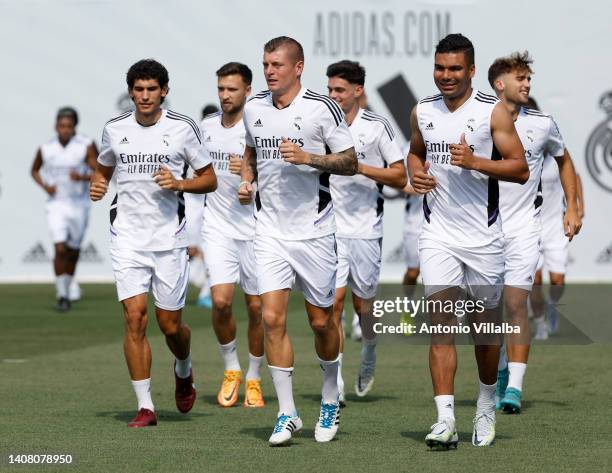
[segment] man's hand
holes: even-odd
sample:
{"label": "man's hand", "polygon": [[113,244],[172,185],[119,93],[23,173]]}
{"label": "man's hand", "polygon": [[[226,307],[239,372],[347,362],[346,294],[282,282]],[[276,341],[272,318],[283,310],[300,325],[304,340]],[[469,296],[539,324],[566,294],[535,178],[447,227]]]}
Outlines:
{"label": "man's hand", "polygon": [[90,187],[90,199],[93,201],[98,201],[102,199],[108,190],[108,183],[106,179],[102,178],[96,180],[92,180]]}
{"label": "man's hand", "polygon": [[430,162],[425,162],[423,171],[418,171],[414,173],[411,180],[412,188],[419,194],[425,194],[431,191],[436,187],[437,183],[435,177],[428,174],[428,171],[430,167]]}
{"label": "man's hand", "polygon": [[285,162],[291,163],[296,165],[309,164],[311,160],[310,159],[310,154],[304,151],[296,144],[283,137],[282,142],[279,147],[279,150]]}
{"label": "man's hand", "polygon": [[78,181],[82,180],[82,176],[74,169],[71,169],[70,174],[70,179],[74,181]]}
{"label": "man's hand", "polygon": [[238,191],[238,196],[239,202],[243,205],[247,205],[251,203],[253,198],[253,187],[251,183],[244,181],[239,185]]}
{"label": "man's hand", "polygon": [[181,181],[177,180],[173,175],[169,168],[161,165],[160,169],[153,174],[153,177],[155,181],[161,188],[165,190],[182,191]]}
{"label": "man's hand", "polygon": [[229,169],[232,174],[240,175],[242,166],[242,158],[238,155],[231,153],[230,152]]}
{"label": "man's hand", "polygon": [[573,237],[579,233],[582,226],[582,221],[578,214],[577,210],[573,208],[568,208],[565,213],[563,219],[563,225],[565,236],[567,236],[570,242],[573,238]]}
{"label": "man's hand", "polygon": [[56,186],[52,185],[46,185],[46,183],[43,187],[49,196],[54,196],[56,192]]}
{"label": "man's hand", "polygon": [[465,133],[462,133],[459,144],[451,144],[449,148],[451,153],[451,164],[466,169],[472,169],[475,161],[474,155],[465,138]]}

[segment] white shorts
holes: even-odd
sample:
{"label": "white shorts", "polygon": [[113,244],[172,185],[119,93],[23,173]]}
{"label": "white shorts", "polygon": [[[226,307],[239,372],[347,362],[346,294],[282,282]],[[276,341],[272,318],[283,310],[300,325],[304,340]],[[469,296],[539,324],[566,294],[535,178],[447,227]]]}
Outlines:
{"label": "white shorts", "polygon": [[258,295],[257,285],[256,266],[252,240],[240,240],[231,238],[218,233],[211,233],[205,232],[203,247],[205,255],[205,261],[209,275],[209,286],[213,286],[221,284],[234,284],[239,281],[244,292],[249,295]]}
{"label": "white shorts", "polygon": [[151,287],[156,307],[166,310],[178,310],[184,307],[187,292],[189,268],[187,248],[180,248],[164,251],[140,251],[128,249],[110,249],[111,259],[115,277],[119,301],[144,293],[148,293]]}
{"label": "white shorts", "polygon": [[382,238],[374,239],[363,239],[337,238],[338,268],[336,278],[336,288],[343,288],[350,284],[353,293],[363,299],[370,299],[376,296],[379,279],[381,264],[381,254]]}
{"label": "white shorts", "polygon": [[469,295],[475,299],[483,301],[485,308],[492,308],[497,306],[503,291],[504,257],[504,239],[500,238],[483,247],[459,247],[427,238],[420,237],[419,242],[419,257],[421,264],[421,271],[426,297],[450,287],[465,287]]}
{"label": "white shorts", "polygon": [[67,246],[74,249],[79,249],[85,233],[88,222],[89,212],[89,202],[87,201],[78,203],[61,201],[51,201],[46,204],[46,212],[48,225],[51,235],[54,244],[59,243],[66,243]]}
{"label": "white shorts", "polygon": [[205,197],[206,196],[201,194],[185,193],[183,195],[185,204],[186,226],[186,232],[188,243],[190,247],[199,247],[201,243],[202,228]]}
{"label": "white shorts", "polygon": [[564,234],[562,217],[553,221],[542,221],[542,229],[540,255],[537,267],[537,270],[541,270],[544,266],[548,272],[562,274],[566,273],[569,256],[568,248],[569,244],[569,240]]}
{"label": "white shorts", "polygon": [[506,236],[504,239],[505,244],[504,249],[505,269],[504,278],[504,285],[516,287],[530,291],[533,284],[535,274],[540,252],[540,232],[533,232],[531,233],[513,236]]}
{"label": "white shorts", "polygon": [[419,268],[420,265],[419,260],[419,250],[418,243],[420,235],[419,233],[411,232],[405,232],[403,241],[404,247],[404,254],[406,266],[408,268]]}
{"label": "white shorts", "polygon": [[332,306],[334,301],[337,264],[336,244],[334,235],[329,235],[317,238],[305,240],[283,240],[265,236],[259,235],[255,237],[254,248],[258,288],[260,294],[282,289],[292,288],[294,281],[297,289],[301,291],[308,302],[319,307],[327,307]]}

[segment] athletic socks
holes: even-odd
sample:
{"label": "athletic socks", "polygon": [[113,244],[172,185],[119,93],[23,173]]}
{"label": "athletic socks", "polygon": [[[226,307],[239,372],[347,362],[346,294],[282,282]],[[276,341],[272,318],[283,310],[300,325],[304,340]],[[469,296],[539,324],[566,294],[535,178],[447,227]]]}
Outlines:
{"label": "athletic socks", "polygon": [[58,299],[63,298],[68,298],[70,285],[72,280],[72,276],[66,273],[56,276],[56,293]]}
{"label": "athletic socks", "polygon": [[225,370],[233,370],[238,371],[241,369],[238,357],[237,350],[237,343],[235,338],[234,340],[225,345],[219,344],[219,349],[225,365]]}
{"label": "athletic socks", "polygon": [[262,364],[265,356],[255,356],[249,353],[249,361],[248,370],[246,376],[246,380],[257,380],[261,379],[260,370]]}
{"label": "athletic socks", "polygon": [[176,358],[175,371],[176,374],[179,378],[184,379],[188,378],[191,372],[192,363],[191,362],[191,354],[189,354],[187,358],[183,360]]}
{"label": "athletic socks", "polygon": [[363,363],[370,364],[374,364],[376,361],[376,349],[377,339],[375,338],[371,339],[367,339],[363,336],[362,340],[361,359]]}
{"label": "athletic socks", "polygon": [[445,419],[450,419],[455,420],[454,409],[454,395],[439,395],[434,397],[434,401],[436,405],[437,411],[437,422],[440,422]]}
{"label": "athletic socks", "polygon": [[135,393],[137,398],[138,406],[138,410],[145,408],[154,412],[154,408],[151,396],[151,379],[147,377],[147,379],[135,381],[133,379],[131,382]]}
{"label": "athletic socks", "polygon": [[508,388],[512,388],[517,389],[522,392],[522,387],[527,365],[526,363],[512,362],[508,362],[509,375]]}
{"label": "athletic socks", "polygon": [[338,402],[339,393],[338,386],[338,375],[339,357],[334,360],[328,361],[320,359],[322,358],[317,357],[323,373],[322,402],[326,404]]}
{"label": "athletic socks", "polygon": [[479,394],[477,402],[477,414],[495,412],[495,395],[497,383],[490,385],[483,384],[480,380],[479,385],[480,385]]}
{"label": "athletic socks", "polygon": [[508,361],[507,357],[506,344],[504,343],[500,348],[500,353],[498,365],[498,371],[502,371],[506,369],[508,366]]}
{"label": "athletic socks", "polygon": [[268,365],[271,374],[279,405],[279,413],[293,416],[298,414],[297,413],[293,397],[292,384],[293,367],[285,368]]}

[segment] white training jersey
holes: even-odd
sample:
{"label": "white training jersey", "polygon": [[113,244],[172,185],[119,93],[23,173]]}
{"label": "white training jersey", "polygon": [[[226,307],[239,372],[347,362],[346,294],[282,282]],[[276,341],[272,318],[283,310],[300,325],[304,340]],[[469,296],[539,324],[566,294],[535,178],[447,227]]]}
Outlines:
{"label": "white training jersey", "polygon": [[541,179],[542,185],[542,193],[543,201],[541,209],[541,221],[543,227],[553,225],[557,226],[563,218],[566,204],[564,191],[561,183],[558,164],[552,155],[546,155],[544,162]]}
{"label": "white training jersey", "polygon": [[[344,238],[377,239],[383,237],[383,214],[384,198],[382,194],[383,185],[363,175],[348,176],[332,175],[330,179],[330,186],[336,221],[337,231],[335,236]],[[358,159],[360,163],[379,168],[385,168],[394,163],[403,160],[402,152],[396,140],[393,128],[387,119],[370,111],[360,109],[349,127]]]}
{"label": "white training jersey", "polygon": [[437,179],[437,187],[423,197],[424,222],[421,237],[444,242],[457,246],[470,247],[484,246],[502,236],[499,215],[499,194],[498,181],[474,170],[467,170],[451,164],[450,145],[459,143],[461,135],[465,133],[466,141],[476,156],[495,160],[502,159],[493,144],[491,132],[491,116],[498,99],[474,89],[468,100],[452,113],[448,109],[441,94],[428,97],[420,101],[417,106],[417,115],[418,125],[426,146],[426,159],[430,164],[429,173]]}
{"label": "white training jersey", "polygon": [[211,159],[217,176],[217,190],[206,195],[204,214],[204,228],[206,232],[219,233],[230,238],[241,240],[249,240],[254,238],[255,230],[254,204],[250,205],[241,205],[237,196],[238,188],[241,180],[239,175],[233,174],[229,171],[230,154],[235,154],[242,158],[245,147],[245,133],[244,122],[241,120],[229,129],[222,125],[222,111],[206,116],[201,123],[202,137]]}
{"label": "white training jersey", "polygon": [[424,218],[423,215],[423,195],[417,194],[406,194],[404,221],[404,234],[420,234],[422,227]]}
{"label": "white training jersey", "polygon": [[300,146],[304,151],[318,155],[340,152],[354,147],[353,141],[342,111],[335,101],[326,96],[315,93],[306,88],[302,88],[291,104],[281,109],[275,108],[270,91],[261,92],[248,101],[245,107],[244,120],[246,131],[246,144],[256,149],[257,161],[257,179],[260,200],[256,202],[257,210],[256,234],[289,240],[305,240],[332,234],[336,231],[333,206],[329,188],[329,174],[307,165],[294,165],[284,161],[278,149],[284,137]]}
{"label": "white training jersey", "polygon": [[40,147],[43,164],[41,168],[41,176],[45,184],[55,186],[56,190],[55,195],[49,196],[48,201],[60,201],[84,203],[89,203],[89,181],[76,181],[71,179],[70,174],[73,170],[82,175],[90,171],[87,161],[87,149],[92,144],[92,140],[80,134],[75,134],[64,147],[56,136]]}
{"label": "white training jersey", "polygon": [[115,168],[117,193],[111,205],[110,215],[111,247],[150,251],[163,251],[189,246],[185,229],[185,210],[182,193],[163,189],[153,180],[153,174],[163,166],[169,168],[177,180],[183,175],[185,162],[197,170],[210,164],[209,156],[202,143],[200,130],[196,122],[184,115],[164,109],[158,122],[150,126],[142,126],[136,120],[134,112],[127,112],[107,122],[103,130],[102,145],[98,160],[101,165]]}
{"label": "white training jersey", "polygon": [[542,170],[544,159],[547,154],[558,156],[563,155],[564,147],[563,139],[553,118],[536,110],[529,109],[522,107],[515,122],[516,129],[525,151],[525,155],[530,171],[530,176],[527,182],[523,184],[508,182],[500,182],[500,212],[504,236],[511,236],[540,231],[540,213],[542,204],[541,181]]}

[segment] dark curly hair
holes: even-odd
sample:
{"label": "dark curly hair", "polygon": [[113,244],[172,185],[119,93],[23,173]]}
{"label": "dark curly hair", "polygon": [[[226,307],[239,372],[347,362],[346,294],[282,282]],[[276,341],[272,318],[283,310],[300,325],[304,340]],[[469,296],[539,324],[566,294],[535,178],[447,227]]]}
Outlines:
{"label": "dark curly hair", "polygon": [[[144,59],[137,62],[131,66],[127,73],[126,78],[128,89],[132,89],[136,80],[148,80],[152,79],[157,81],[159,85],[162,89],[168,85],[169,81],[169,77],[167,69],[159,62],[153,59]],[[164,99],[162,96],[162,104]]]}
{"label": "dark curly hair", "polygon": [[342,60],[328,66],[326,73],[328,78],[337,77],[343,79],[352,84],[362,85],[363,86],[365,82],[365,78],[366,74],[365,69],[359,62],[347,60]]}

